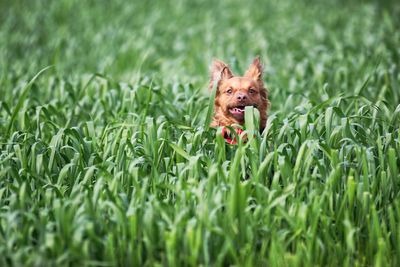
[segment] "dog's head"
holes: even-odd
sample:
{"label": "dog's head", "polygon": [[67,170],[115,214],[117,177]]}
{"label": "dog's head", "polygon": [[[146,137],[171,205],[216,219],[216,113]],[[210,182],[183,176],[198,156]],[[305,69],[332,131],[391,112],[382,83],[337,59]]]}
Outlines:
{"label": "dog's head", "polygon": [[267,117],[266,111],[268,107],[268,93],[264,86],[262,78],[262,66],[258,56],[249,67],[243,76],[235,76],[230,69],[224,62],[217,60],[214,61],[211,68],[211,79],[209,88],[212,89],[215,82],[217,84],[217,89],[215,101],[214,116],[213,126],[225,126],[235,124],[244,124],[244,111],[246,106],[253,106],[259,110],[260,114],[260,128],[264,128],[266,123]]}

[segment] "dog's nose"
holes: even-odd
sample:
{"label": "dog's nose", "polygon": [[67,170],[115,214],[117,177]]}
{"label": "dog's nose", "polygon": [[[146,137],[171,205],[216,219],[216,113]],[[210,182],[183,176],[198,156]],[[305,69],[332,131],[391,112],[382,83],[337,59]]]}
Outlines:
{"label": "dog's nose", "polygon": [[240,93],[237,95],[237,100],[242,101],[246,100],[247,98],[248,97],[244,94]]}

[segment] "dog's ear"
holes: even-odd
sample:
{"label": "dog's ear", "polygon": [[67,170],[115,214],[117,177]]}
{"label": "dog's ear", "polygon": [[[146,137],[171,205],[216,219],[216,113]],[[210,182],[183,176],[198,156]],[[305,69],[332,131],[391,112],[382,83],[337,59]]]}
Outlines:
{"label": "dog's ear", "polygon": [[211,66],[210,71],[210,77],[211,75],[209,89],[212,90],[214,82],[218,82],[221,80],[228,79],[233,77],[232,71],[230,69],[228,65],[223,62],[219,60],[214,60]]}
{"label": "dog's ear", "polygon": [[260,57],[258,56],[257,56],[247,70],[244,75],[246,77],[254,79],[254,80],[262,82],[262,75],[263,69],[262,65],[260,61]]}

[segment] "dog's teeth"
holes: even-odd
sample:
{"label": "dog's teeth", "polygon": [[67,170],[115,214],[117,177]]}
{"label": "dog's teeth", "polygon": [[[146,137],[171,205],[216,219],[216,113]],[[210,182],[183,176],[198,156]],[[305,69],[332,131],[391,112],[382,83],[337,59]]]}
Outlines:
{"label": "dog's teeth", "polygon": [[231,108],[230,111],[234,113],[240,113],[238,114],[244,113],[244,108],[238,107],[233,107],[235,108]]}

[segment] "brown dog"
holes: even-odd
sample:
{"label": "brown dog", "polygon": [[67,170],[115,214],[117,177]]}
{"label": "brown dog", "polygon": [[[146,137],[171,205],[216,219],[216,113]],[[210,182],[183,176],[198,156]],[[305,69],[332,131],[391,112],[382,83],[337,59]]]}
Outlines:
{"label": "brown dog", "polygon": [[264,85],[262,78],[262,66],[259,57],[257,57],[242,77],[238,76],[234,76],[228,65],[221,61],[217,60],[214,61],[211,68],[211,77],[209,89],[212,90],[214,82],[217,82],[217,90],[215,100],[213,120],[211,124],[212,127],[223,126],[228,126],[234,124],[244,125],[244,116],[245,106],[253,106],[259,110],[260,114],[260,130],[262,131],[265,127],[267,119],[267,109],[269,104],[268,99],[268,93]]}

